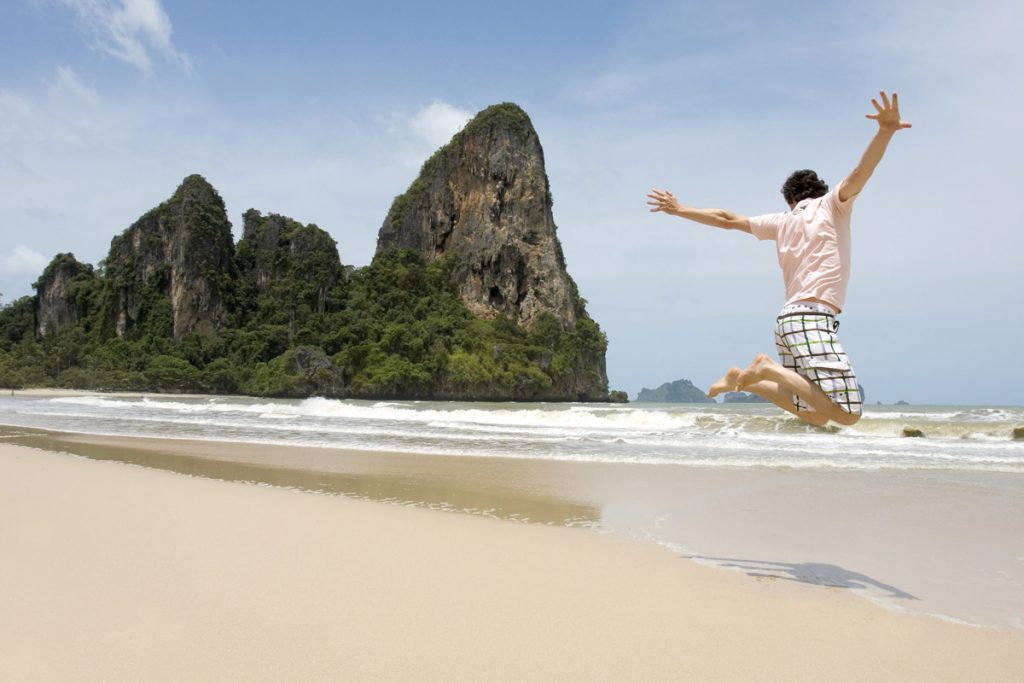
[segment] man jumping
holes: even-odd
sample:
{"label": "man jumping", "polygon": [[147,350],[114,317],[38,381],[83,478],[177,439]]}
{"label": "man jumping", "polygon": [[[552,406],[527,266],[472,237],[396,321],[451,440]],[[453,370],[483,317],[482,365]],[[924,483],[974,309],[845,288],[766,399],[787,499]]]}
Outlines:
{"label": "man jumping", "polygon": [[682,205],[671,192],[654,189],[648,196],[652,212],[662,212],[715,227],[740,230],[763,240],[775,240],[787,298],[776,325],[776,344],[781,364],[760,353],[745,370],[733,365],[708,391],[709,398],[729,390],[749,390],[818,427],[831,420],[849,426],[861,419],[863,399],[859,384],[837,336],[839,324],[835,317],[842,311],[850,272],[850,220],[853,200],[858,196],[882,158],[894,133],[912,125],[900,119],[897,94],[880,93],[880,100],[870,100],[877,113],[865,115],[880,126],[856,168],[832,192],[813,170],[794,171],[781,189],[790,211],[747,218],[721,209],[701,209]]}

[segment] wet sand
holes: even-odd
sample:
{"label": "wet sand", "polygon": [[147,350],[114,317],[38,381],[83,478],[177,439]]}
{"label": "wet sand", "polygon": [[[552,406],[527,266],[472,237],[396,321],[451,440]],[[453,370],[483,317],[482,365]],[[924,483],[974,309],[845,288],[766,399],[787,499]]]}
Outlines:
{"label": "wet sand", "polygon": [[[247,445],[65,436],[115,459],[127,452],[157,454],[184,467],[221,467],[226,479],[277,472],[286,486],[314,488],[288,479],[301,473],[344,488],[358,484],[363,497],[402,501],[409,489],[434,480],[436,497],[417,507],[205,478],[88,459],[9,444],[0,445],[0,605],[0,642],[5,643],[0,678],[19,680],[262,680],[336,678],[434,679],[716,679],[1009,680],[1024,674],[1024,632],[1006,629],[982,629],[885,611],[843,590],[704,567],[654,545],[564,526],[567,519],[587,526],[610,511],[596,506],[593,491],[567,497],[557,484],[559,463],[539,471],[498,460],[484,473],[461,458],[403,461],[407,456],[356,453],[333,473],[293,466],[325,455],[289,450],[285,468],[280,454]],[[459,508],[460,501],[485,514],[446,514],[425,507]],[[595,490],[617,485],[594,470]],[[551,524],[517,524],[487,516],[547,521]],[[52,434],[33,434],[54,450]],[[496,487],[493,476],[511,475]]]}

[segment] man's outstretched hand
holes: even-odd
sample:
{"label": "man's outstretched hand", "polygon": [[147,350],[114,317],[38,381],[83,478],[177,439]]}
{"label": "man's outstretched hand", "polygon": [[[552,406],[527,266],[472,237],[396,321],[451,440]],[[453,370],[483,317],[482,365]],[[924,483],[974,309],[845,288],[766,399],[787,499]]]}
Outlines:
{"label": "man's outstretched hand", "polygon": [[892,95],[891,101],[886,92],[880,91],[881,104],[874,98],[870,101],[878,113],[874,114],[867,114],[866,117],[877,121],[881,130],[894,131],[909,128],[913,125],[900,119],[898,103],[898,95],[894,92]]}
{"label": "man's outstretched hand", "polygon": [[741,230],[750,233],[749,218],[722,209],[704,208],[698,208],[681,205],[673,193],[664,190],[652,189],[647,196],[650,200],[646,203],[651,207],[650,212],[661,212],[707,225],[720,228]]}
{"label": "man's outstretched hand", "polygon": [[843,203],[860,193],[884,155],[888,145],[896,131],[912,127],[910,123],[900,119],[898,96],[894,91],[890,100],[886,92],[880,91],[881,104],[874,98],[870,101],[876,110],[876,114],[866,114],[867,118],[877,121],[879,128],[873,137],[857,166],[838,187],[838,197]]}
{"label": "man's outstretched hand", "polygon": [[649,210],[652,212],[664,212],[671,215],[677,215],[680,207],[676,198],[671,192],[654,189],[646,196],[649,198],[648,205],[654,207]]}

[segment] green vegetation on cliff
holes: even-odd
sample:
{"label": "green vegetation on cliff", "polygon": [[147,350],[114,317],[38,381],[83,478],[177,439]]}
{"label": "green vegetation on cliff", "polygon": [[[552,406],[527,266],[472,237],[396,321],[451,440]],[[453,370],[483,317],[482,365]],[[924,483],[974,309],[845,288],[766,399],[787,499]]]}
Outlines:
{"label": "green vegetation on cliff", "polygon": [[330,295],[319,312],[313,304],[319,295],[309,283],[335,271],[328,265],[282,279],[258,297],[241,269],[239,293],[231,318],[239,323],[212,335],[188,333],[175,343],[170,328],[170,304],[148,313],[124,337],[102,332],[95,318],[103,313],[97,309],[80,321],[38,341],[33,334],[33,298],[25,297],[0,311],[0,386],[47,386],[90,389],[225,393],[294,397],[314,395],[369,398],[562,399],[554,389],[572,375],[591,371],[582,360],[604,352],[605,337],[589,317],[581,317],[568,333],[551,315],[543,318],[528,332],[504,318],[485,319],[474,317],[457,296],[446,260],[427,264],[417,252],[392,250],[379,254],[368,267],[356,269]]}

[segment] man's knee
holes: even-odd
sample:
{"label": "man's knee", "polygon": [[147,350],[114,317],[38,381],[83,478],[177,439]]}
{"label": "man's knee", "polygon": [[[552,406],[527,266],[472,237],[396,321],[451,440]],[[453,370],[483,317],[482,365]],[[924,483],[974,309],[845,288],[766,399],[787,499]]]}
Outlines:
{"label": "man's knee", "polygon": [[828,423],[830,418],[828,416],[815,412],[801,412],[797,415],[806,422],[814,426],[821,427]]}
{"label": "man's knee", "polygon": [[861,419],[861,414],[848,412],[836,406],[831,417],[832,420],[844,426],[851,426],[857,423]]}

